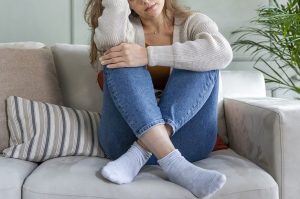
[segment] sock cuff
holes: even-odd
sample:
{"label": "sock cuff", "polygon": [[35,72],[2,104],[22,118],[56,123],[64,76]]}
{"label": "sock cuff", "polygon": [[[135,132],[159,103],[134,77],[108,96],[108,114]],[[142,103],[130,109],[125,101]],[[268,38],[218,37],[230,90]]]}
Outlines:
{"label": "sock cuff", "polygon": [[171,164],[179,158],[179,159],[183,157],[178,149],[176,149],[174,150],[164,157],[156,161],[159,163],[160,167],[161,166],[165,168],[169,167]]}
{"label": "sock cuff", "polygon": [[135,141],[132,146],[137,148],[145,157],[149,157],[153,154],[152,153],[146,150]]}

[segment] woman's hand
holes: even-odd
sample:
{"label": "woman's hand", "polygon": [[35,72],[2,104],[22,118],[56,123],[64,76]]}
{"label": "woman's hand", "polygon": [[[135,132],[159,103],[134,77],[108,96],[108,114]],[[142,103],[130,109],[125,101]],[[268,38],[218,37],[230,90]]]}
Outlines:
{"label": "woman's hand", "polygon": [[120,45],[113,47],[106,51],[102,57],[100,57],[100,61],[102,65],[109,65],[106,67],[110,68],[131,67],[139,67],[148,64],[148,59],[147,50],[146,48],[134,43],[121,43]]}

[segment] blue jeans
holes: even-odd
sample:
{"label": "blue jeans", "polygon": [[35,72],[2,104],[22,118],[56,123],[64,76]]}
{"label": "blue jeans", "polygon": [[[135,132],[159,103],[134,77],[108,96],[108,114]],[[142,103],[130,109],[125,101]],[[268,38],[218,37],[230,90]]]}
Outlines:
{"label": "blue jeans", "polygon": [[[219,70],[214,70],[203,72],[198,72],[173,68],[158,104],[155,95],[152,80],[149,72],[145,66],[137,67],[126,67],[110,69],[104,66],[104,81],[102,115],[98,133],[99,143],[105,153],[107,158],[114,160],[124,154],[138,138],[146,132],[150,128],[159,124],[168,124],[173,128],[170,138],[174,145],[188,161],[192,162],[203,159],[208,157],[209,153],[213,150],[217,135],[217,113]],[[153,155],[146,164],[157,164],[157,158]]]}

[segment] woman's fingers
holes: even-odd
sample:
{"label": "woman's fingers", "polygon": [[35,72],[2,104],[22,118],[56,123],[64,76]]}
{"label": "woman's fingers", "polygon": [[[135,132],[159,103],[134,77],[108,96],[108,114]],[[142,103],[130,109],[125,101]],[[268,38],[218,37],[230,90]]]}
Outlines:
{"label": "woman's fingers", "polygon": [[106,67],[110,68],[114,68],[127,67],[127,66],[126,62],[120,62],[115,64],[110,64]]}
{"label": "woman's fingers", "polygon": [[131,43],[121,43],[120,45],[113,47],[106,51],[102,57],[100,57],[100,61],[102,65],[111,65],[111,67],[138,67],[144,65],[148,63],[147,50],[145,47],[142,47],[137,44]]}
{"label": "woman's fingers", "polygon": [[118,57],[122,57],[123,53],[121,52],[112,52],[110,53],[109,53],[100,57],[100,61],[107,60]]}
{"label": "woman's fingers", "polygon": [[124,62],[124,61],[123,57],[114,57],[116,58],[105,59],[107,60],[102,60],[101,63],[102,65],[111,64],[115,64],[120,62]]}

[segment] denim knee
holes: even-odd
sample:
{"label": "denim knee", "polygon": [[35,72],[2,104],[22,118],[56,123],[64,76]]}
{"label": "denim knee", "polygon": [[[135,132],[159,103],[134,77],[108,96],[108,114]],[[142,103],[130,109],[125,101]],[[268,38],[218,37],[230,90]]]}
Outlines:
{"label": "denim knee", "polygon": [[131,128],[136,137],[139,137],[143,134],[150,128],[155,125],[165,123],[162,117],[161,112],[157,104],[152,81],[150,74],[145,67],[126,68],[108,69],[105,66],[105,77],[113,100],[117,108],[122,115],[125,120]]}
{"label": "denim knee", "polygon": [[215,85],[218,84],[218,77],[219,71],[215,70],[202,72],[187,71],[181,70],[173,70],[174,73],[172,73],[169,79],[170,81],[167,85],[159,102],[159,106],[165,122],[171,126],[173,131],[172,136],[176,133],[175,132],[191,119],[202,107],[206,101],[209,97]]}

